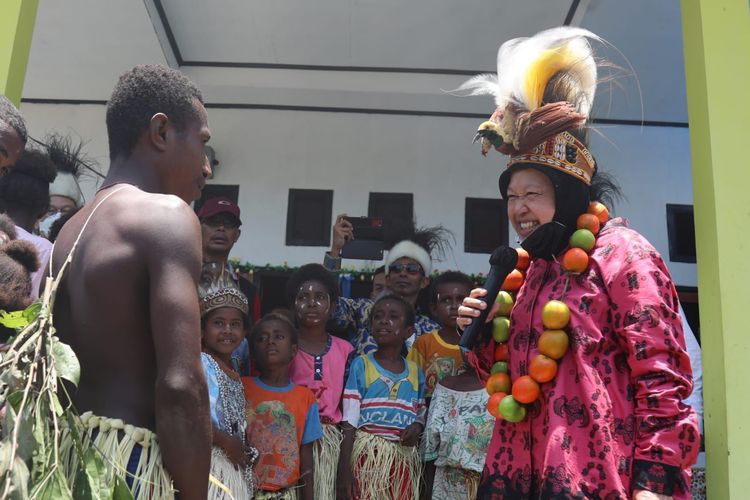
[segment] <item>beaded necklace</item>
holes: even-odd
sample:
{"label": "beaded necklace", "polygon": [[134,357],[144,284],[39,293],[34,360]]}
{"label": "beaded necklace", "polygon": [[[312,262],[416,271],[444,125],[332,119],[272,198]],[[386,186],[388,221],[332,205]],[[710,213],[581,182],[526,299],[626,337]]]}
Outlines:
{"label": "beaded necklace", "polygon": [[543,307],[541,317],[545,329],[538,341],[538,354],[529,362],[528,373],[512,381],[508,373],[510,322],[510,314],[515,302],[514,297],[523,284],[526,271],[530,264],[530,255],[521,248],[517,249],[519,257],[516,267],[506,278],[496,299],[499,305],[498,314],[493,320],[492,336],[496,344],[493,364],[486,388],[490,396],[487,405],[488,412],[496,418],[516,423],[523,420],[527,412],[527,405],[534,403],[540,396],[542,384],[553,380],[557,373],[559,360],[567,353],[570,338],[565,330],[570,320],[570,308],[563,302],[572,276],[586,271],[589,263],[589,252],[594,248],[600,227],[609,220],[609,212],[606,206],[598,202],[592,202],[586,212],[577,218],[577,229],[569,239],[570,248],[564,253],[559,263],[567,274],[564,288],[560,300],[551,300]]}

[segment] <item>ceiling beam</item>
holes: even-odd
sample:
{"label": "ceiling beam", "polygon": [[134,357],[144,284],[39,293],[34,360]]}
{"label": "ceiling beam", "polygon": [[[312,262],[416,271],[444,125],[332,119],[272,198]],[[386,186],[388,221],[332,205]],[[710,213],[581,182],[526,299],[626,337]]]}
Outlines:
{"label": "ceiling beam", "polygon": [[143,0],[147,11],[165,58],[169,67],[176,69],[182,65],[183,61],[175,38],[170,26],[165,12],[160,0]]}

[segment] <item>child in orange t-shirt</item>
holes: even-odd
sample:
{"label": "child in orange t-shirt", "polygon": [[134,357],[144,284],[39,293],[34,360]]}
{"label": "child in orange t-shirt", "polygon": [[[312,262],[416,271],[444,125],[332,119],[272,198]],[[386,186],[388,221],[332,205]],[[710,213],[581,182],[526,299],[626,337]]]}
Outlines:
{"label": "child in orange t-shirt", "polygon": [[430,309],[433,316],[441,325],[440,329],[421,336],[414,342],[407,359],[414,362],[422,369],[425,379],[425,398],[428,405],[438,382],[444,378],[458,374],[463,363],[458,343],[460,336],[456,329],[456,319],[458,315],[458,308],[473,287],[473,283],[468,276],[461,272],[449,271],[437,277],[432,284],[430,299]]}
{"label": "child in orange t-shirt", "polygon": [[255,466],[256,484],[256,499],[287,499],[298,498],[294,489],[299,481],[302,500],[313,500],[314,482],[313,445],[322,435],[318,406],[310,389],[292,384],[289,377],[289,366],[297,350],[297,331],[287,318],[277,314],[269,314],[262,318],[251,330],[250,339],[254,365],[259,371],[259,377],[243,377],[247,414],[247,439],[258,449],[260,458]]}

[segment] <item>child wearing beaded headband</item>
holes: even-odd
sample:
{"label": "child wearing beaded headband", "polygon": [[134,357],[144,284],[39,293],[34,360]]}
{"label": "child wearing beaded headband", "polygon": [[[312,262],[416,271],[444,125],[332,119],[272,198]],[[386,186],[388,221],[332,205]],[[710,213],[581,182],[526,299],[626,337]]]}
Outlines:
{"label": "child wearing beaded headband", "polygon": [[[229,490],[234,498],[251,498],[253,494],[252,462],[257,458],[257,450],[249,446],[245,436],[246,423],[244,391],[239,374],[232,368],[231,353],[241,344],[247,325],[248,301],[238,289],[219,282],[203,283],[200,291],[201,327],[203,350],[201,358],[208,385],[213,430],[212,435],[213,445],[211,463],[211,474],[221,485]],[[231,498],[218,484],[212,481],[209,485],[209,499]]]}
{"label": "child wearing beaded headband", "polygon": [[[690,392],[693,382],[678,312],[679,300],[666,267],[655,248],[621,219],[611,219],[599,195],[613,185],[600,173],[586,145],[584,126],[594,98],[597,68],[588,40],[601,40],[589,31],[563,27],[542,32],[531,38],[507,41],[498,52],[498,76],[479,76],[463,87],[474,94],[494,94],[498,109],[478,130],[484,155],[493,147],[511,158],[499,181],[501,193],[508,203],[508,218],[523,242],[517,268],[509,275],[497,300],[494,337],[469,354],[470,361],[487,382],[491,412],[497,419],[477,497],[486,498],[689,498],[689,471],[700,445],[695,413],[681,402]],[[459,310],[459,325],[466,326],[486,305],[476,299],[487,292],[477,288]]]}

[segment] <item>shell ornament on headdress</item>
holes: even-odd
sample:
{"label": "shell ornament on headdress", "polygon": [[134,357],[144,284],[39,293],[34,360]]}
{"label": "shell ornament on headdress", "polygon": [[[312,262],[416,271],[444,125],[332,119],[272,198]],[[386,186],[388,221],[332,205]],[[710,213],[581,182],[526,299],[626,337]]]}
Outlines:
{"label": "shell ornament on headdress", "polygon": [[218,308],[229,307],[235,308],[241,311],[243,315],[247,315],[249,310],[248,300],[244,294],[240,291],[232,279],[229,273],[224,267],[217,263],[206,263],[203,267],[199,284],[200,312],[202,316]]}
{"label": "shell ornament on headdress", "polygon": [[568,27],[560,27],[541,32],[532,37],[509,40],[500,47],[497,58],[498,73],[478,75],[464,83],[457,91],[465,95],[493,95],[497,107],[491,117],[480,125],[475,140],[481,140],[482,152],[485,156],[492,147],[511,157],[507,167],[523,163],[541,164],[562,171],[579,179],[589,186],[596,168],[594,160],[585,144],[571,134],[570,130],[585,127],[595,95],[597,80],[597,66],[588,39],[602,41],[598,36],[584,29]]}

